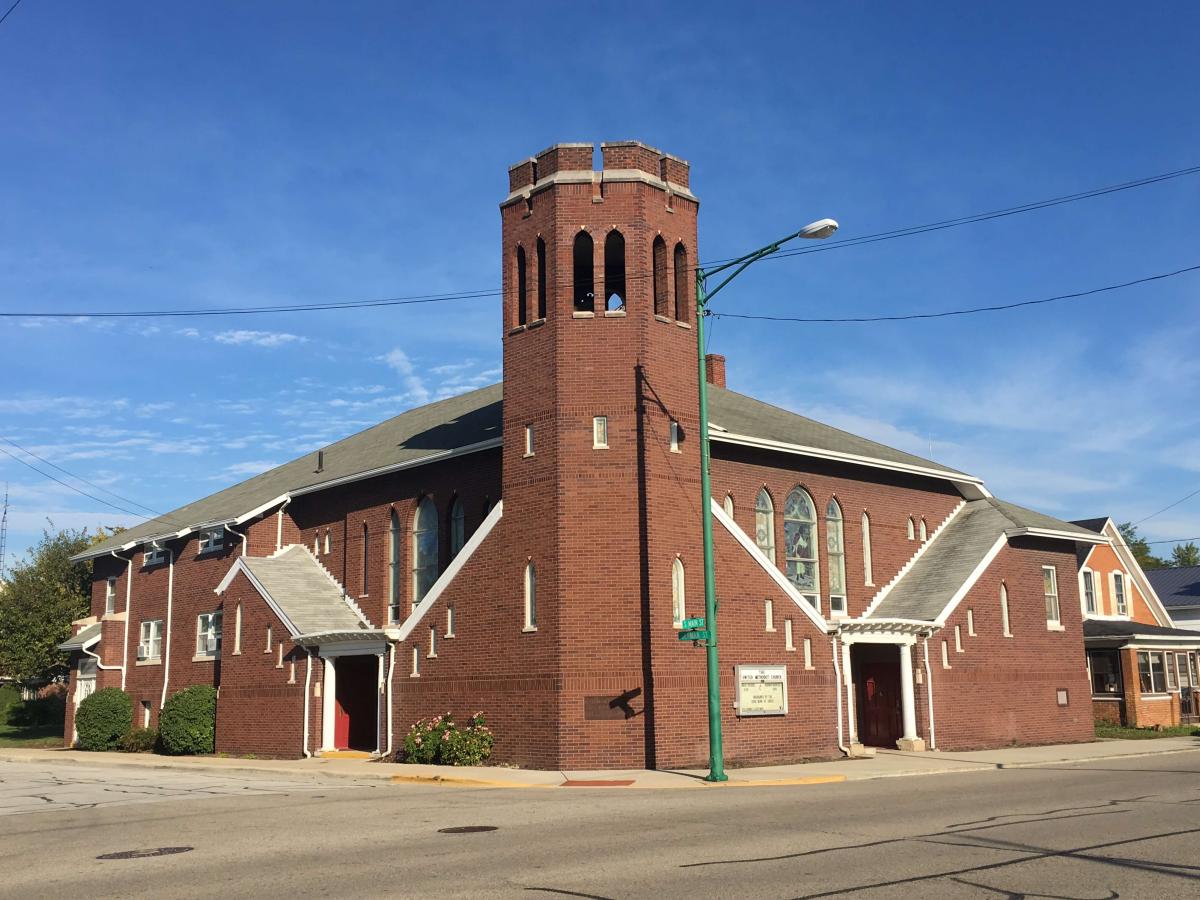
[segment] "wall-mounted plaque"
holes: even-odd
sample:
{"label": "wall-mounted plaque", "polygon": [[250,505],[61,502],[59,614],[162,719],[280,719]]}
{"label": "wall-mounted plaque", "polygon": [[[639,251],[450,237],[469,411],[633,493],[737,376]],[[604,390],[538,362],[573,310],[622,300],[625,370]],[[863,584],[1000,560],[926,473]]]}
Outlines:
{"label": "wall-mounted plaque", "polygon": [[737,716],[787,715],[788,710],[786,676],[786,665],[740,665],[736,667],[737,691]]}

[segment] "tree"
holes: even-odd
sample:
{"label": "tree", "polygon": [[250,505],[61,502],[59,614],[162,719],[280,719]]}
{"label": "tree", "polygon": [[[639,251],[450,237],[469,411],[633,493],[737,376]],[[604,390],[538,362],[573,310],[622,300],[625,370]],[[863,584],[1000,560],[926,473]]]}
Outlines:
{"label": "tree", "polygon": [[67,657],[56,646],[70,637],[72,621],[87,615],[90,605],[92,567],[90,563],[72,563],[70,557],[87,549],[95,540],[85,529],[52,531],[53,525],[43,532],[42,540],[30,550],[27,560],[14,566],[10,571],[9,581],[0,586],[0,675],[24,683],[61,674]]}
{"label": "tree", "polygon": [[1171,566],[1175,567],[1190,566],[1200,566],[1200,550],[1194,542],[1190,542],[1186,544],[1177,544],[1174,548],[1172,553]]}
{"label": "tree", "polygon": [[1149,543],[1139,535],[1136,526],[1131,521],[1118,525],[1118,529],[1122,538],[1143,570],[1165,567],[1166,563],[1160,558],[1154,556],[1151,552]]}

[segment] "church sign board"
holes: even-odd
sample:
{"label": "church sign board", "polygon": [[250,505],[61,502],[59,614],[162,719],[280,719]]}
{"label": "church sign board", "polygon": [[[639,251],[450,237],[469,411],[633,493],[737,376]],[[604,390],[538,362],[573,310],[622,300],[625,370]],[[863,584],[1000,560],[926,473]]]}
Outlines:
{"label": "church sign board", "polygon": [[737,715],[744,716],[787,715],[788,710],[786,676],[786,665],[738,665],[736,669],[737,693]]}

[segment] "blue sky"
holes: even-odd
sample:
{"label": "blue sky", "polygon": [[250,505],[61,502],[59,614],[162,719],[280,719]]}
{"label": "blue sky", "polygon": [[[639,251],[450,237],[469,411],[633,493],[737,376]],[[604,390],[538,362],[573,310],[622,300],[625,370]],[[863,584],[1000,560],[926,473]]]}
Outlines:
{"label": "blue sky", "polygon": [[[1199,72],[1194,41],[1200,10],[1190,4],[754,4],[743,8],[703,3],[560,5],[551,15],[488,4],[305,3],[81,4],[26,0],[0,28],[0,308],[62,311],[303,303],[498,287],[499,213],[508,165],[555,142],[640,139],[692,161],[692,186],[701,198],[701,257],[733,256],[825,215],[839,219],[843,238],[983,211],[1200,164]],[[715,321],[711,349],[728,355],[730,387],[983,476],[997,495],[1064,517],[1102,515],[1136,521],[1200,486],[1200,273],[1072,303],[934,322],[847,326]],[[419,307],[206,319],[0,321],[0,434],[123,496],[164,511],[420,403],[499,380],[498,302],[491,298]],[[718,310],[800,316],[920,312],[1029,299],[1109,284],[1199,263],[1200,175],[1050,210],[911,238],[761,263],[719,298]],[[20,555],[50,518],[59,527],[135,522],[0,456],[0,480],[11,484],[9,553]],[[1200,536],[1200,496],[1142,525],[1151,540]]]}

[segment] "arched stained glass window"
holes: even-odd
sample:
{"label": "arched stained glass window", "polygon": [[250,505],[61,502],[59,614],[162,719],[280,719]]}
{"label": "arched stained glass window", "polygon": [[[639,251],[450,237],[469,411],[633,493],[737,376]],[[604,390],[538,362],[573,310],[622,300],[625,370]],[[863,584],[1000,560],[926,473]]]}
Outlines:
{"label": "arched stained glass window", "polygon": [[604,250],[604,295],[606,311],[616,311],[626,309],[626,286],[625,241],[620,231],[614,229],[606,236]]}
{"label": "arched stained glass window", "polygon": [[681,322],[688,322],[691,297],[691,284],[687,250],[681,241],[675,246],[674,255],[675,319]]}
{"label": "arched stained glass window", "polygon": [[413,605],[418,604],[432,586],[437,577],[438,569],[438,530],[436,509],[432,500],[427,497],[420,500],[413,522]]}
{"label": "arched stained glass window", "polygon": [[873,566],[871,536],[870,521],[868,513],[864,511],[861,519],[863,549],[864,581],[867,586],[873,586]]}
{"label": "arched stained glass window", "polygon": [[775,543],[774,513],[773,502],[769,493],[765,487],[760,490],[756,498],[755,511],[755,537],[757,546],[772,563],[776,562]]}
{"label": "arched stained glass window", "polygon": [[545,241],[539,236],[536,246],[537,288],[537,319],[545,319],[547,314],[547,283],[546,260],[546,248]]}
{"label": "arched stained glass window", "polygon": [[911,516],[907,520],[907,539],[911,540],[915,539],[915,524]]}
{"label": "arched stained glass window", "polygon": [[537,584],[536,569],[533,562],[529,561],[525,569],[524,580],[524,629],[528,631],[537,630]]}
{"label": "arched stained glass window", "polygon": [[919,535],[921,542],[925,542],[928,537],[927,527],[925,519],[921,518],[919,525]]}
{"label": "arched stained glass window", "polygon": [[517,325],[526,325],[528,320],[528,299],[526,254],[523,247],[518,246],[516,252],[517,305]]}
{"label": "arched stained glass window", "polygon": [[652,245],[653,273],[654,313],[664,317],[668,315],[668,276],[667,249],[664,239],[660,235],[655,237]]}
{"label": "arched stained glass window", "polygon": [[453,559],[462,549],[465,543],[465,509],[460,499],[456,496],[452,502],[449,516],[450,548],[450,558]]}
{"label": "arched stained glass window", "polygon": [[575,237],[573,249],[573,279],[574,283],[573,302],[575,311],[594,311],[594,293],[595,289],[594,272],[594,242],[589,233],[581,230]]}
{"label": "arched stained glass window", "polygon": [[732,494],[726,494],[723,504],[724,511],[730,518],[734,517],[735,506]]}
{"label": "arched stained glass window", "polygon": [[389,560],[389,621],[395,623],[400,621],[401,593],[402,580],[401,575],[401,529],[398,516],[393,509],[390,519],[388,542]]}
{"label": "arched stained glass window", "polygon": [[786,576],[792,583],[816,608],[820,608],[819,562],[817,556],[817,532],[814,506],[810,495],[803,488],[797,487],[786,497],[784,513]]}
{"label": "arched stained glass window", "polygon": [[846,609],[845,561],[844,525],[842,511],[836,499],[831,498],[826,508],[826,534],[829,571],[830,615],[845,614]]}

